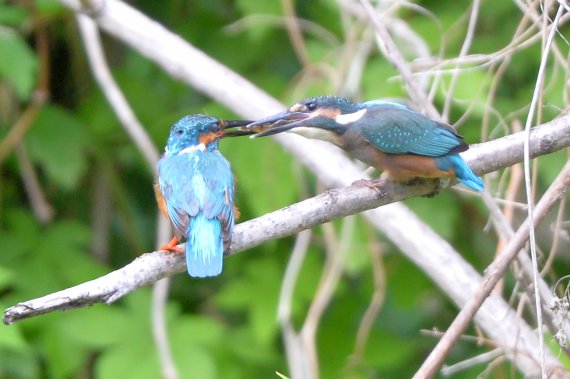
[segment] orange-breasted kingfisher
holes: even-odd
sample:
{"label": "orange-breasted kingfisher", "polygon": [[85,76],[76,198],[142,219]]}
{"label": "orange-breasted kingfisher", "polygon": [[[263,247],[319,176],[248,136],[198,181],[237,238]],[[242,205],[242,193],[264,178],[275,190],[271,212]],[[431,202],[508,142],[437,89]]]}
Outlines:
{"label": "orange-breasted kingfisher", "polygon": [[171,127],[164,154],[157,164],[157,180],[155,186],[156,198],[163,215],[170,220],[175,236],[172,241],[160,249],[179,251],[176,245],[179,239],[186,239],[185,253],[188,273],[194,277],[208,277],[220,274],[222,269],[224,250],[229,247],[234,225],[234,179],[230,164],[217,148],[221,137],[251,134],[244,131],[228,131],[224,129],[248,124],[250,121],[228,121],[205,115],[196,114],[183,117]]}
{"label": "orange-breasted kingfisher", "polygon": [[[398,181],[409,181],[415,177],[434,178],[455,178],[468,187],[476,191],[484,190],[484,182],[467,165],[458,153],[465,151],[469,147],[451,126],[431,119],[402,104],[383,101],[373,101],[358,103],[346,98],[334,96],[318,96],[299,101],[285,111],[257,121],[247,126],[249,130],[259,132],[251,137],[266,136],[290,130],[305,137],[320,139],[331,142],[361,161],[382,171],[384,176],[388,176]],[[372,182],[379,184],[380,180]]]}

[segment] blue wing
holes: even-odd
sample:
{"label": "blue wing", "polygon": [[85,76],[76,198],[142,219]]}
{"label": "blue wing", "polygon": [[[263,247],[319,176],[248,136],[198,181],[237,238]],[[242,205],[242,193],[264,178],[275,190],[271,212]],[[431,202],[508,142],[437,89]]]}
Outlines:
{"label": "blue wing", "polygon": [[229,162],[220,153],[206,153],[200,162],[199,169],[203,176],[207,191],[205,199],[202,207],[204,215],[208,218],[217,218],[221,221],[225,247],[229,247],[230,240],[234,225],[234,208],[233,204],[234,190],[234,181],[233,176]]}
{"label": "blue wing", "polygon": [[223,252],[229,245],[234,224],[233,195],[233,177],[229,163],[219,152],[201,152],[194,152],[161,159],[158,164],[158,183],[166,205],[168,215],[177,234],[186,237],[186,255],[188,270],[191,276],[203,277],[216,275],[221,272],[223,259]]}
{"label": "blue wing", "polygon": [[197,215],[200,210],[201,204],[200,195],[193,189],[196,179],[198,159],[196,160],[194,154],[184,154],[176,156],[167,156],[161,159],[157,164],[158,176],[158,185],[161,192],[167,208],[167,213],[177,236],[187,237],[187,230],[189,223],[189,218]]}
{"label": "blue wing", "polygon": [[377,101],[364,103],[367,110],[361,122],[351,127],[357,132],[361,133],[368,142],[383,152],[391,154],[412,154],[436,157],[467,150],[468,148],[461,136],[457,135],[455,131],[451,126],[434,121],[420,114],[401,104]]}

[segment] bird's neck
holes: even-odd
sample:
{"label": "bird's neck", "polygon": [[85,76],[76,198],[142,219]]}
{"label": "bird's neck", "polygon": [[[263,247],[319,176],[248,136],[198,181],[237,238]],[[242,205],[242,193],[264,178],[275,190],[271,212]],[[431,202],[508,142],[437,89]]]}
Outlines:
{"label": "bird's neck", "polygon": [[179,155],[188,154],[197,151],[204,152],[206,149],[206,145],[201,143],[200,144],[194,145],[192,145],[181,150],[178,154]]}
{"label": "bird's neck", "polygon": [[339,136],[335,133],[329,130],[312,127],[299,127],[292,129],[293,133],[300,135],[306,138],[312,139],[316,139],[321,140],[332,143],[338,146],[340,146]]}

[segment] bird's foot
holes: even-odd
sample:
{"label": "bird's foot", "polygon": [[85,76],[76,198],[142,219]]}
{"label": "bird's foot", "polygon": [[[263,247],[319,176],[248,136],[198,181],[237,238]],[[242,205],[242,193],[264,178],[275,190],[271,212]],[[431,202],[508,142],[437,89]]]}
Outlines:
{"label": "bird's foot", "polygon": [[386,194],[385,189],[387,178],[381,176],[380,178],[372,180],[361,179],[353,182],[351,185],[354,186],[367,187],[375,192],[375,198],[379,199],[384,197]]}
{"label": "bird's foot", "polygon": [[184,252],[181,248],[177,246],[179,242],[178,238],[175,235],[168,243],[164,245],[159,248],[159,251],[171,251],[183,254]]}
{"label": "bird's foot", "polygon": [[384,178],[380,177],[381,178],[371,180],[365,179],[360,179],[355,181],[350,185],[353,186],[364,186],[377,191],[380,191],[380,189],[385,183],[386,182]]}

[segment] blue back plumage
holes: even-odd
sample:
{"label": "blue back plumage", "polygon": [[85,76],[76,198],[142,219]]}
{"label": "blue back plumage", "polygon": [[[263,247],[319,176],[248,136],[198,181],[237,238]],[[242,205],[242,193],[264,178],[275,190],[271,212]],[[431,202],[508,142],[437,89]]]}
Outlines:
{"label": "blue back plumage", "polygon": [[466,150],[467,146],[461,137],[449,126],[432,120],[421,114],[416,112],[401,104],[377,101],[363,103],[368,112],[362,118],[360,122],[352,126],[364,135],[367,141],[385,153],[394,154],[412,154],[437,157]]}
{"label": "blue back plumage", "polygon": [[185,117],[172,127],[165,155],[158,163],[158,184],[166,203],[168,215],[177,235],[186,237],[186,257],[189,275],[197,277],[217,276],[222,269],[224,247],[228,248],[234,224],[233,195],[234,189],[233,176],[229,163],[220,153],[217,148],[217,139],[205,146],[199,139],[208,133],[215,133],[218,120],[212,117],[199,115]]}

